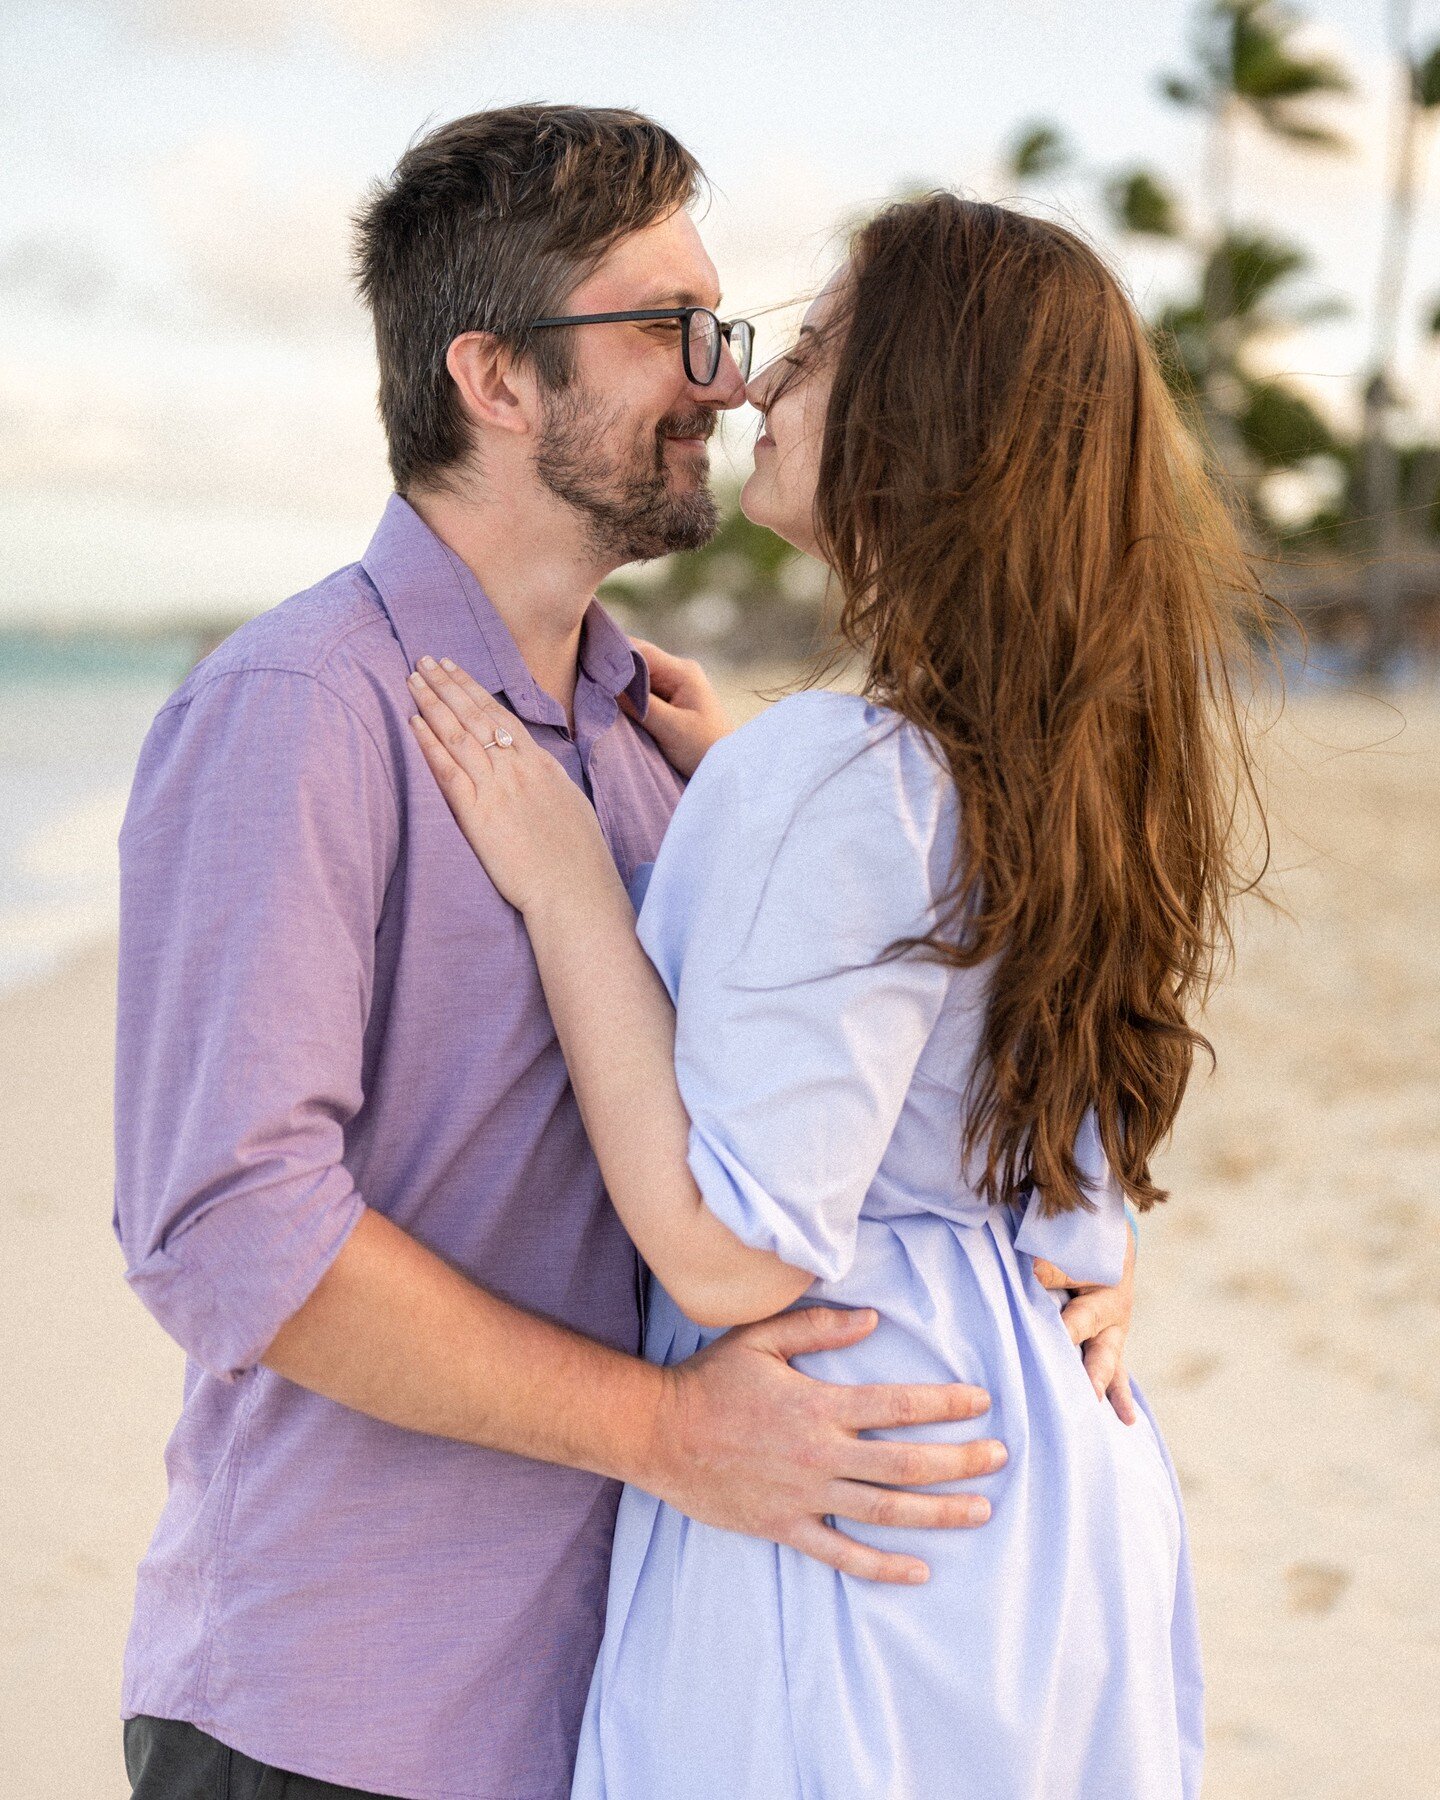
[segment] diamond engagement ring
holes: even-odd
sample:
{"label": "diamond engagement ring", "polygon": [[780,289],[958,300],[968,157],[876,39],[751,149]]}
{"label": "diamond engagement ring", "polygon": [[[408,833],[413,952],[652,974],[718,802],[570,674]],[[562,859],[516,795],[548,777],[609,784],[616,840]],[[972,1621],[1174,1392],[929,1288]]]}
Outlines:
{"label": "diamond engagement ring", "polygon": [[482,749],[488,750],[498,747],[511,747],[515,741],[513,735],[502,726],[496,728],[495,737],[489,742],[482,745]]}

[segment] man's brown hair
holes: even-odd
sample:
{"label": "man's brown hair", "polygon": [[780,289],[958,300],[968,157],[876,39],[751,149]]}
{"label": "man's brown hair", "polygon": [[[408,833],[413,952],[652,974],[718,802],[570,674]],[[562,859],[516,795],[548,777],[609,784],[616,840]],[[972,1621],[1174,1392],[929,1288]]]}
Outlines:
{"label": "man's brown hair", "polygon": [[388,182],[377,182],[356,219],[355,273],[359,290],[373,316],[379,369],[379,405],[394,481],[400,493],[432,482],[463,457],[469,445],[465,422],[445,358],[450,342],[467,331],[490,331],[531,361],[547,387],[564,387],[573,370],[570,331],[528,332],[530,321],[553,313],[620,238],[659,221],[695,200],[702,178],[697,162],[670,132],[643,115],[621,110],[548,105],[524,105],[475,113],[436,128],[406,151]]}

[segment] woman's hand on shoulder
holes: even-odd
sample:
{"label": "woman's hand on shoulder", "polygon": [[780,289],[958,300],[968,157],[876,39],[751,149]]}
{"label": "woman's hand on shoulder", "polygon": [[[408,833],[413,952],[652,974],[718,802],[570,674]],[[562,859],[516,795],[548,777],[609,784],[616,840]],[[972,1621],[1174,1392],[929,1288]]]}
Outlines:
{"label": "woman's hand on shoulder", "polygon": [[644,640],[632,639],[633,646],[644,658],[649,668],[651,696],[647,714],[641,720],[627,701],[621,701],[629,715],[649,733],[672,766],[687,779],[692,776],[710,747],[734,729],[733,723],[700,664],[692,659],[677,657]]}
{"label": "woman's hand on shoulder", "polygon": [[424,756],[460,828],[499,893],[524,914],[565,895],[590,892],[596,883],[620,882],[592,805],[558,760],[534,741],[524,724],[457,665],[425,657],[408,681],[419,714],[410,721]]}

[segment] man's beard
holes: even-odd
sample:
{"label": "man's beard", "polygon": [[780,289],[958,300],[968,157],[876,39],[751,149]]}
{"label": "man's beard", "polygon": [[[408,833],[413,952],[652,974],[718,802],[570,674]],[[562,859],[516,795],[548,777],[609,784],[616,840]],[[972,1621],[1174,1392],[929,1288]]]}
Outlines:
{"label": "man's beard", "polygon": [[548,410],[534,465],[544,487],[585,516],[592,546],[601,556],[627,562],[652,559],[674,551],[696,550],[709,541],[719,525],[716,507],[702,474],[691,492],[671,491],[666,448],[667,439],[683,436],[709,437],[714,431],[714,413],[704,408],[670,414],[648,435],[635,439],[622,411],[607,412],[580,392],[578,385],[558,392]]}

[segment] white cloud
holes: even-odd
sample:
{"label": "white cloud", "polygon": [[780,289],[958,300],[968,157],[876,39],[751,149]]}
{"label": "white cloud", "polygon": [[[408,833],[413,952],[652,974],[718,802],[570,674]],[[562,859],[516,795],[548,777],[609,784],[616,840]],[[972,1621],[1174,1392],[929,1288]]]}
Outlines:
{"label": "white cloud", "polygon": [[[108,0],[107,11],[119,15],[127,26],[151,41],[268,50],[284,47],[308,24],[317,24],[358,55],[378,62],[400,59],[428,49],[490,15],[518,10],[523,0],[125,0],[123,0]],[[625,13],[654,9],[658,0],[548,0],[552,10]]]}
{"label": "white cloud", "polygon": [[0,244],[0,295],[65,313],[89,311],[109,296],[115,283],[112,272],[100,256],[89,247],[49,231],[40,231]]}
{"label": "white cloud", "polygon": [[217,365],[208,378],[193,374],[193,361],[167,375],[161,367],[29,354],[0,363],[0,487],[13,495],[108,496],[172,506],[262,508],[280,516],[312,520],[365,517],[382,503],[387,486],[382,437],[373,413],[371,372],[324,358],[283,358],[248,368]]}
{"label": "white cloud", "polygon": [[367,341],[369,327],[349,281],[350,219],[357,196],[306,173],[283,185],[264,176],[255,147],[244,138],[214,132],[196,141],[158,167],[154,183],[159,215],[177,255],[185,281],[216,323],[266,335],[295,339],[325,338],[360,346]]}

